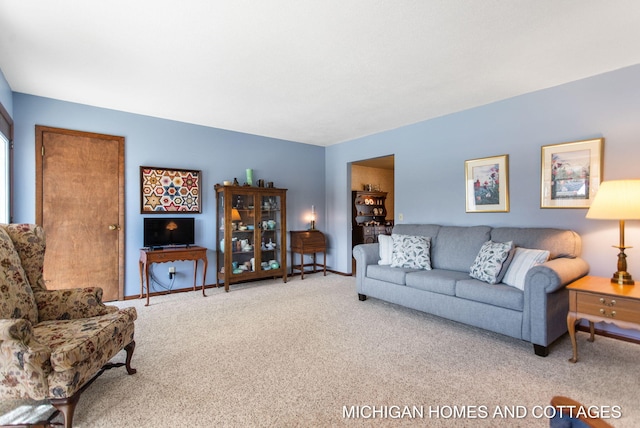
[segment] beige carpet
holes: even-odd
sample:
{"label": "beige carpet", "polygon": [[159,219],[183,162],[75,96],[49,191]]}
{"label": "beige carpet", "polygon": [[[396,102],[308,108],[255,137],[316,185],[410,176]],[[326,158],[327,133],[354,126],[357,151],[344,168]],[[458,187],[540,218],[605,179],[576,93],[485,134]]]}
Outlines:
{"label": "beige carpet", "polygon": [[[579,363],[570,365],[571,345],[567,335],[555,344],[548,358],[536,357],[530,344],[372,299],[360,303],[357,298],[354,278],[316,273],[301,280],[298,275],[285,284],[280,279],[233,286],[229,294],[220,289],[209,289],[204,299],[199,291],[152,297],[150,307],[143,307],[144,300],[119,302],[117,306],[136,306],[139,315],[136,325],[136,349],[132,363],[139,373],[129,377],[123,368],[107,372],[82,395],[76,411],[76,427],[237,427],[260,426],[289,427],[332,426],[549,426],[546,418],[534,417],[543,413],[552,395],[566,395],[604,411],[618,405],[623,417],[609,421],[616,427],[630,427],[639,425],[640,346],[597,336],[595,343],[587,343],[587,333],[578,333]],[[509,410],[522,418],[506,417]]]}

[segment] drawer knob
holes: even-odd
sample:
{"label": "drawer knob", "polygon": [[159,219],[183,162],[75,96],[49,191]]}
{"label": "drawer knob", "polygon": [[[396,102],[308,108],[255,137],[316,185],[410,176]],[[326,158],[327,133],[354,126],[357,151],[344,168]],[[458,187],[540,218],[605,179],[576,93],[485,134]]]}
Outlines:
{"label": "drawer knob", "polygon": [[611,313],[609,314],[607,314],[605,309],[600,309],[599,311],[602,315],[606,317],[613,318],[616,316],[616,311],[611,311]]}
{"label": "drawer knob", "polygon": [[613,300],[612,299],[610,303],[607,303],[605,299],[601,297],[599,300],[600,303],[605,305],[608,306],[613,306],[617,303],[615,302],[617,301]]}

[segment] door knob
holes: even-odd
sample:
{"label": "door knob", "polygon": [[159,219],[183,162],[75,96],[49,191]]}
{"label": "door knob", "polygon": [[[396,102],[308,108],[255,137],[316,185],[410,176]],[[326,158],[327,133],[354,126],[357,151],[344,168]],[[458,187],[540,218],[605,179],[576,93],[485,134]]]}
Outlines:
{"label": "door knob", "polygon": [[109,230],[119,230],[121,229],[119,225],[115,224],[111,224],[110,226],[109,224]]}

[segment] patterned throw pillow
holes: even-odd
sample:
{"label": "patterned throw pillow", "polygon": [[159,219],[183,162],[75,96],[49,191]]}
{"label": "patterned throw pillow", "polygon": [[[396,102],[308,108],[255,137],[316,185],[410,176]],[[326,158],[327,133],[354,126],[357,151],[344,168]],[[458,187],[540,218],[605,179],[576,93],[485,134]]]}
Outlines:
{"label": "patterned throw pillow", "polygon": [[507,259],[511,250],[513,245],[512,241],[503,243],[490,241],[486,241],[481,248],[475,260],[470,269],[470,276],[476,279],[486,282],[490,284],[494,284],[498,282],[498,277],[502,268],[503,264]]}
{"label": "patterned throw pillow", "polygon": [[431,238],[423,236],[414,236],[398,234],[392,234],[393,245],[391,267],[399,267],[431,270],[430,250]]}
{"label": "patterned throw pillow", "polygon": [[392,261],[393,247],[393,240],[391,236],[387,235],[378,235],[379,249],[379,253],[380,259],[378,262],[379,265],[390,265]]}
{"label": "patterned throw pillow", "polygon": [[545,250],[527,249],[518,247],[511,263],[506,273],[502,282],[508,285],[524,290],[525,280],[526,275],[530,268],[543,263],[549,259],[550,252]]}

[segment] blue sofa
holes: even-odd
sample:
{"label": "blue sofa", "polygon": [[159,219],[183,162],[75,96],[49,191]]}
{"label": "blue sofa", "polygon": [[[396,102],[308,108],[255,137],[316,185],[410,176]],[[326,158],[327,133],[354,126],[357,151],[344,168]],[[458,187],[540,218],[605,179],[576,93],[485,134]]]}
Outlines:
{"label": "blue sofa", "polygon": [[[567,332],[568,292],[565,286],[588,273],[589,266],[581,257],[581,237],[573,231],[548,228],[526,228],[475,226],[464,227],[427,224],[397,224],[393,230],[393,234],[431,237],[431,270],[380,265],[380,244],[360,244],[352,251],[356,262],[356,282],[359,299],[364,301],[368,296],[533,343],[535,355],[548,356],[550,344]],[[484,243],[490,240],[501,243],[511,241],[515,247],[549,250],[549,260],[527,270],[523,290],[503,283],[490,284],[470,277],[470,269]]]}

